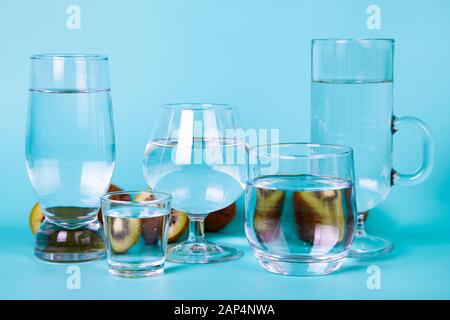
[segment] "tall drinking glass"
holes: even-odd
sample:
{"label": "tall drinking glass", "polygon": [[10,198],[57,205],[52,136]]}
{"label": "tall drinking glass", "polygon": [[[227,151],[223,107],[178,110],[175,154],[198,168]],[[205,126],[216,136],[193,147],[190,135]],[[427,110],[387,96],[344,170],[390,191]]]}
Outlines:
{"label": "tall drinking glass", "polygon": [[146,181],[151,190],[170,193],[173,197],[172,205],[174,209],[186,212],[190,220],[189,240],[172,247],[168,253],[168,260],[173,262],[188,263],[203,263],[227,261],[241,257],[242,253],[234,248],[209,242],[204,239],[204,220],[209,213],[225,208],[235,202],[243,193],[246,181],[246,164],[247,148],[244,142],[242,131],[234,108],[228,105],[210,104],[172,104],[161,106],[153,130],[145,151],[143,168]]}
{"label": "tall drinking glass", "polygon": [[[393,248],[393,244],[387,240],[366,233],[364,224],[368,211],[381,203],[387,196],[393,184],[410,185],[423,181],[431,173],[433,158],[433,146],[430,130],[426,124],[417,118],[409,117],[397,117],[393,115],[393,86],[394,40],[388,39],[321,39],[312,41],[311,133],[313,142],[348,145],[354,149],[356,180],[358,220],[357,232],[351,248],[351,257],[368,257],[389,253]],[[403,127],[409,127],[417,130],[422,137],[421,146],[423,151],[421,164],[415,172],[407,174],[397,172],[393,167],[392,150],[393,134]]]}
{"label": "tall drinking glass", "polygon": [[107,190],[112,176],[115,160],[115,145],[108,68],[108,57],[103,55],[40,54],[31,56],[31,77],[26,142],[26,166],[29,178],[45,214],[45,218],[36,236],[35,253],[37,257],[47,261],[70,262],[92,260],[103,256],[105,250],[103,233],[97,215],[100,205],[100,197]]}

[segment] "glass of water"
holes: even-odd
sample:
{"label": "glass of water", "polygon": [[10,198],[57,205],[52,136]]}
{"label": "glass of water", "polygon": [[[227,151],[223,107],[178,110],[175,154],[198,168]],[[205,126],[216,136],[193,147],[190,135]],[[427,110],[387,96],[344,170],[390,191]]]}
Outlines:
{"label": "glass of water", "polygon": [[[392,185],[410,185],[422,182],[431,173],[433,161],[433,142],[430,129],[422,120],[412,117],[397,117],[393,115],[394,39],[320,39],[312,41],[311,127],[311,138],[313,142],[337,144],[349,146],[354,149],[356,179],[358,219],[358,229],[352,244],[350,257],[370,257],[390,253],[394,245],[389,241],[380,237],[368,234],[365,230],[365,221],[368,211],[377,206],[386,198]],[[393,134],[401,128],[410,128],[416,130],[421,138],[417,141],[422,151],[422,162],[413,173],[399,173],[393,167]]]}
{"label": "glass of water", "polygon": [[36,236],[35,253],[37,257],[48,261],[67,262],[85,261],[103,257],[105,252],[102,228],[97,218],[97,214],[100,207],[100,198],[106,191],[110,183],[115,162],[115,142],[107,56],[94,54],[81,55],[73,54],[38,54],[31,57],[31,76],[26,141],[26,166],[28,175],[39,202],[44,211],[45,218]]}
{"label": "glass of water", "polygon": [[105,194],[102,198],[102,209],[104,229],[106,240],[109,271],[114,275],[132,278],[156,275],[164,272],[165,254],[167,245],[171,206],[171,196],[165,193],[145,191],[141,192],[133,192],[120,191]]}
{"label": "glass of water", "polygon": [[187,213],[190,220],[188,240],[171,247],[168,253],[168,261],[183,263],[204,263],[228,261],[242,257],[242,252],[232,247],[209,242],[205,239],[204,228],[204,220],[209,213],[223,209],[234,203],[243,193],[247,178],[246,169],[247,146],[244,142],[243,131],[233,107],[228,105],[199,103],[167,104],[160,108],[151,136],[145,150],[143,169],[146,182],[152,190],[170,193],[173,197],[173,208]]}
{"label": "glass of water", "polygon": [[249,178],[246,191],[246,214],[245,230],[247,238],[259,263],[268,271],[279,274],[305,276],[323,275],[336,271],[341,265],[348,252],[354,234],[356,217],[353,159],[353,153],[351,148],[341,146],[300,143],[286,143],[282,144],[262,145],[249,149]]}

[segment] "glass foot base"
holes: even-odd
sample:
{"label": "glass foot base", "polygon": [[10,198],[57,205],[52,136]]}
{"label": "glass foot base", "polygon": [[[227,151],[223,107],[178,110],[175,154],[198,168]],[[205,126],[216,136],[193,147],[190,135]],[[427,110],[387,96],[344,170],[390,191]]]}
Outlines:
{"label": "glass foot base", "polygon": [[147,264],[131,264],[115,263],[109,262],[109,271],[112,275],[120,277],[129,278],[138,278],[154,276],[164,273],[164,262],[156,265],[153,263],[149,265]]}
{"label": "glass foot base", "polygon": [[77,227],[73,229],[54,224],[44,220],[37,234],[34,251],[36,256],[40,259],[51,262],[80,262],[93,260],[103,258],[105,254],[105,249],[103,229],[98,220]]}
{"label": "glass foot base", "polygon": [[356,233],[350,248],[349,257],[354,258],[367,258],[379,256],[389,254],[393,250],[394,246],[391,242],[382,238],[376,236],[372,236],[366,233],[361,231]]}
{"label": "glass foot base", "polygon": [[167,261],[179,263],[198,264],[221,262],[235,260],[243,256],[243,254],[240,250],[230,247],[222,245],[218,245],[210,242],[194,242],[186,241],[179,244],[172,246],[169,250],[167,258]]}
{"label": "glass foot base", "polygon": [[342,264],[345,257],[345,254],[336,258],[335,256],[332,260],[318,261],[293,261],[283,260],[278,257],[269,256],[263,253],[258,250],[254,250],[257,260],[263,268],[272,273],[291,276],[301,276],[305,277],[326,275],[334,272],[338,270]]}

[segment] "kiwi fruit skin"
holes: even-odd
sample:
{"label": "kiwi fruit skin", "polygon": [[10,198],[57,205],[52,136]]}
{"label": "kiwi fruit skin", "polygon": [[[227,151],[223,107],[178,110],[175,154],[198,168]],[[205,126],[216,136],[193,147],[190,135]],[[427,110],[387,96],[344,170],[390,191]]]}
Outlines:
{"label": "kiwi fruit skin", "polygon": [[[172,243],[177,241],[186,231],[188,229],[189,221],[187,214],[185,212],[176,210],[177,209],[171,209],[168,231],[168,243]],[[157,217],[145,221],[142,226],[142,234],[144,241],[148,244],[153,244],[157,242],[159,237],[159,233],[162,231],[161,229],[164,224],[160,219],[164,219],[164,217],[155,218]],[[154,199],[150,194],[143,192],[134,197],[135,202],[149,201]]]}
{"label": "kiwi fruit skin", "polygon": [[[143,237],[145,243],[149,245],[153,245],[157,243],[161,237],[162,228],[164,224],[164,219],[163,215],[158,217],[149,218],[145,219],[142,219],[142,226],[141,230],[142,234],[142,239]],[[143,192],[138,194],[134,198],[133,202],[142,202],[154,200],[154,197],[149,193]]]}
{"label": "kiwi fruit skin", "polygon": [[146,244],[153,245],[157,244],[158,242],[161,238],[162,228],[163,228],[165,223],[164,222],[165,216],[157,216],[159,217],[155,217],[142,219],[142,236]]}
{"label": "kiwi fruit skin", "polygon": [[[127,201],[131,201],[131,199],[129,195],[127,194],[123,194],[119,195],[115,195],[110,198],[113,200],[118,200]],[[110,185],[107,192],[118,192],[123,191],[121,188],[114,184],[110,184]],[[98,219],[103,225],[103,216],[101,208],[100,209],[98,213]]]}
{"label": "kiwi fruit skin", "polygon": [[236,206],[235,202],[229,206],[225,208],[211,213],[206,217],[205,222],[205,231],[210,232],[217,232],[223,229],[232,221],[236,214]]}
{"label": "kiwi fruit skin", "polygon": [[113,253],[118,254],[125,253],[134,245],[138,242],[141,231],[141,222],[139,218],[128,218],[110,217],[109,215],[107,223],[108,240],[111,247]]}
{"label": "kiwi fruit skin", "polygon": [[[183,212],[172,209],[169,220],[168,235],[168,243],[172,243],[178,240],[186,231],[188,227],[189,221],[187,215]],[[165,217],[161,216],[159,217],[155,217],[151,219],[146,219],[142,224],[142,234],[144,241],[148,244],[156,244],[161,237],[162,228],[164,225],[164,221]]]}

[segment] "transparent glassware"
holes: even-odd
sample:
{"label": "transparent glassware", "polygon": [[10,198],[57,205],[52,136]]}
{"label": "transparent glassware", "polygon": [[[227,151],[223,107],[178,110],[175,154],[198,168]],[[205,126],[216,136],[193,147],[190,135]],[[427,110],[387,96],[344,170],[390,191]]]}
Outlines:
{"label": "transparent glassware", "polygon": [[247,238],[256,257],[262,267],[271,272],[284,275],[305,276],[325,275],[338,270],[348,253],[356,226],[356,212],[353,159],[352,149],[347,147],[304,143],[284,143],[280,144],[262,145],[249,149],[249,177],[246,190],[245,230]]}
{"label": "transparent glassware", "polygon": [[152,190],[170,193],[173,197],[172,205],[174,209],[186,212],[190,220],[188,240],[170,247],[167,257],[168,261],[183,263],[205,263],[226,261],[236,259],[242,256],[242,252],[234,248],[205,241],[204,221],[208,213],[225,208],[235,202],[243,193],[247,177],[246,172],[246,158],[248,150],[243,137],[243,131],[239,123],[235,110],[232,106],[216,104],[189,103],[187,104],[173,104],[165,105],[160,108],[148,143],[145,150],[143,169],[146,182]]}
{"label": "transparent glassware", "polygon": [[[319,143],[328,143],[346,145],[354,149],[358,216],[358,229],[351,248],[350,257],[370,257],[390,253],[394,245],[388,240],[368,234],[365,230],[365,221],[369,210],[379,205],[387,196],[393,184],[410,185],[419,183],[428,177],[432,169],[434,149],[430,129],[422,120],[412,117],[397,117],[393,115],[393,86],[394,40],[390,39],[320,39],[312,41],[311,129],[311,141]],[[394,133],[405,126],[416,130],[422,138],[419,142],[422,148],[422,162],[414,173],[399,173],[393,167],[392,145]]]}
{"label": "transparent glassware", "polygon": [[36,236],[35,253],[39,259],[57,262],[73,262],[90,260],[103,257],[105,252],[103,232],[97,216],[100,206],[100,198],[106,191],[110,183],[115,163],[115,142],[108,70],[108,57],[103,55],[38,54],[31,56],[31,76],[26,141],[26,166],[29,179],[39,202],[44,211],[45,218]]}
{"label": "transparent glassware", "polygon": [[104,231],[106,236],[106,243],[109,272],[113,275],[130,278],[144,277],[158,275],[164,272],[164,267],[171,208],[171,195],[164,193],[145,191],[119,191],[105,194],[101,199]]}

